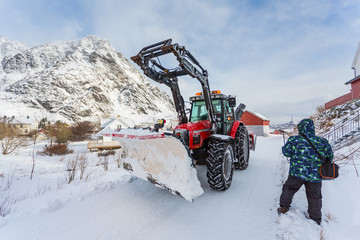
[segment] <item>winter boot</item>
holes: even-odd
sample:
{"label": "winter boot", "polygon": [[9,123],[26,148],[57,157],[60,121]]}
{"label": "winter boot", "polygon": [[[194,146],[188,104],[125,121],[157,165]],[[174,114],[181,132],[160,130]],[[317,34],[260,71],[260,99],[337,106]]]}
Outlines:
{"label": "winter boot", "polygon": [[319,225],[321,225],[321,219],[311,219],[314,221]]}
{"label": "winter boot", "polygon": [[284,213],[288,212],[289,208],[285,207],[279,207],[277,210],[279,215],[282,214],[286,214]]}

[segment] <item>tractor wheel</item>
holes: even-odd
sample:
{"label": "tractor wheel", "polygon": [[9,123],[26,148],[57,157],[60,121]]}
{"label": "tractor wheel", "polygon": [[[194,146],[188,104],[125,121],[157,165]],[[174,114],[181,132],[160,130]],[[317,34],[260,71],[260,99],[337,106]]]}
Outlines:
{"label": "tractor wheel", "polygon": [[208,155],[206,159],[207,165],[207,172],[208,182],[210,185],[210,187],[216,190],[225,190],[230,187],[232,180],[233,173],[234,167],[234,154],[232,145],[230,143],[215,139],[213,139],[209,142]]}
{"label": "tractor wheel", "polygon": [[249,137],[248,132],[245,126],[239,126],[236,133],[235,138],[235,157],[236,159],[234,165],[235,165],[235,169],[244,170],[248,167],[249,163]]}

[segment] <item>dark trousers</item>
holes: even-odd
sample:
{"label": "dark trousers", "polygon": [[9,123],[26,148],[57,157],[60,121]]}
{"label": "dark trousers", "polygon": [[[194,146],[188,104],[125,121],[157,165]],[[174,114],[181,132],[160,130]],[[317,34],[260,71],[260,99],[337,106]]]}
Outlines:
{"label": "dark trousers", "polygon": [[280,198],[280,207],[285,207],[290,208],[293,197],[296,192],[300,189],[303,184],[305,185],[307,201],[308,201],[308,210],[309,218],[313,220],[319,224],[321,223],[321,219],[322,213],[321,215],[322,201],[321,188],[322,184],[321,182],[315,183],[306,181],[302,179],[289,175],[287,180],[283,186],[282,191]]}

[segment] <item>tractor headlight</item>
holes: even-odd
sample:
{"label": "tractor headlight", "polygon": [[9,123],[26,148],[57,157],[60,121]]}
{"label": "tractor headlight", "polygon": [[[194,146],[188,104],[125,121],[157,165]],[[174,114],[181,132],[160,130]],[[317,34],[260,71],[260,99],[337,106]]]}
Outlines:
{"label": "tractor headlight", "polygon": [[197,135],[193,135],[193,145],[197,145],[200,144],[200,138],[201,140],[200,134],[195,134]]}
{"label": "tractor headlight", "polygon": [[186,145],[189,145],[189,131],[186,129],[175,129],[174,132],[175,137],[177,137],[183,140]]}

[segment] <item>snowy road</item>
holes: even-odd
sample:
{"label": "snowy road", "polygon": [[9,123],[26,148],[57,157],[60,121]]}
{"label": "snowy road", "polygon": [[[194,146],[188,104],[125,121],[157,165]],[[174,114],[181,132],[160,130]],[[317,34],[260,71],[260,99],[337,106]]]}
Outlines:
{"label": "snowy road", "polygon": [[109,173],[109,182],[99,182],[92,191],[76,192],[68,191],[60,195],[55,192],[45,194],[42,199],[34,198],[39,204],[32,203],[28,206],[36,205],[33,209],[29,209],[24,213],[14,215],[8,218],[0,232],[7,239],[169,239],[274,239],[277,215],[275,209],[280,189],[280,177],[279,172],[281,161],[279,154],[282,138],[278,137],[263,138],[259,137],[256,152],[251,152],[250,163],[247,170],[234,172],[232,187],[224,192],[218,192],[209,188],[206,177],[206,169],[203,165],[198,167],[198,175],[205,193],[193,203],[188,202],[161,189],[155,187],[151,184],[138,179],[131,178],[126,175],[121,177],[119,172]]}
{"label": "snowy road", "polygon": [[[70,184],[59,181],[64,177],[60,170],[59,160],[46,158],[38,160],[37,177],[30,182],[23,172],[28,172],[29,164],[23,165],[17,172],[11,188],[12,193],[22,191],[27,194],[17,199],[10,214],[0,220],[0,239],[8,240],[47,239],[57,240],[64,239],[68,240],[91,239],[108,240],[114,239],[129,240],[142,239],[171,240],[182,239],[255,239],[320,239],[320,228],[313,222],[305,218],[303,213],[306,209],[306,199],[304,193],[297,194],[292,208],[288,214],[279,218],[276,212],[282,182],[287,175],[286,159],[280,153],[283,140],[281,136],[271,136],[266,138],[258,137],[256,152],[251,152],[249,168],[243,171],[235,171],[231,187],[225,192],[214,191],[207,185],[205,166],[198,166],[198,176],[205,193],[191,203],[149,183],[132,177],[116,167],[106,172],[101,169],[100,174],[88,181],[77,180]],[[23,153],[23,157],[14,155],[9,161],[15,169],[28,153]],[[36,185],[35,190],[28,185]],[[0,163],[0,168],[6,166]]]}

